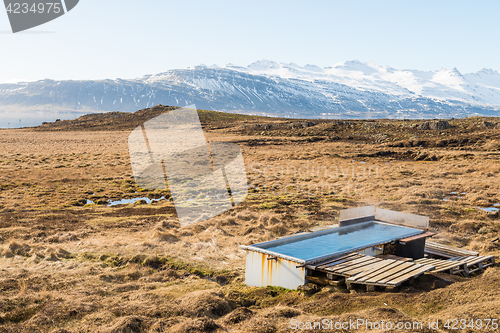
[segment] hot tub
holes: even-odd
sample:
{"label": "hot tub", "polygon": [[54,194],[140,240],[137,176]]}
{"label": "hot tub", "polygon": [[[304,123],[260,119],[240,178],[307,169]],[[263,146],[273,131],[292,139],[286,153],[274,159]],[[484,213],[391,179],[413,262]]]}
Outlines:
{"label": "hot tub", "polygon": [[347,253],[369,249],[377,245],[389,243],[396,240],[421,234],[424,230],[386,223],[376,220],[363,222],[316,232],[303,234],[247,246],[242,246],[246,251],[246,265],[245,280],[247,285],[254,286],[280,286],[291,289],[295,289],[306,282],[306,270],[305,265],[309,265]]}

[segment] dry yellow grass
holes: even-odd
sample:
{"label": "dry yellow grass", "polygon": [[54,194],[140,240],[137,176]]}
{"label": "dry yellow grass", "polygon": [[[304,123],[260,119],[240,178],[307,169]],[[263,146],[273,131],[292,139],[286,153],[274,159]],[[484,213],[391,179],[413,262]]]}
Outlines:
{"label": "dry yellow grass", "polygon": [[[352,318],[419,321],[454,319],[500,318],[498,268],[488,268],[485,273],[468,279],[443,275],[425,275],[413,286],[404,287],[397,293],[348,293],[344,289],[326,288],[313,295],[276,288],[251,288],[244,286],[244,253],[238,245],[259,242],[325,225],[335,224],[339,209],[370,204],[386,208],[431,216],[431,230],[438,232],[437,240],[487,254],[500,254],[499,242],[491,242],[500,233],[499,215],[485,212],[477,207],[489,207],[500,202],[499,181],[500,129],[483,129],[479,118],[452,121],[450,129],[442,131],[420,131],[414,128],[417,121],[322,122],[304,129],[286,125],[294,121],[228,116],[206,112],[201,117],[208,141],[234,141],[242,147],[251,187],[247,199],[238,207],[210,220],[184,228],[179,225],[172,202],[164,200],[150,204],[140,203],[110,207],[103,204],[108,200],[146,196],[152,198],[169,197],[168,191],[149,191],[137,187],[133,180],[127,149],[128,127],[84,128],[53,131],[48,129],[0,130],[0,332],[276,332],[289,331],[290,320],[315,321],[320,319],[345,320]],[[255,131],[254,124],[274,124]],[[476,139],[466,142],[460,141],[467,137]]]}

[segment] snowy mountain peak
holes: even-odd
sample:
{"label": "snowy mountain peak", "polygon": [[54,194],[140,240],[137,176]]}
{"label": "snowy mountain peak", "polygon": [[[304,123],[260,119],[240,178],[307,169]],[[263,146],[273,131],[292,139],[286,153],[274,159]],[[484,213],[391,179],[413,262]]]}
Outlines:
{"label": "snowy mountain peak", "polygon": [[261,70],[276,69],[284,67],[282,65],[282,64],[272,61],[268,60],[259,60],[249,65],[247,68],[253,70]]}
{"label": "snowy mountain peak", "polygon": [[461,117],[474,115],[497,116],[500,110],[500,72],[488,68],[475,73],[461,74],[457,68],[428,71],[406,69],[402,70],[376,64],[372,62],[346,61],[324,68],[309,64],[302,67],[294,63],[285,64],[268,60],[260,60],[245,67],[231,64],[222,67],[201,65],[188,68],[172,70],[131,80],[61,81],[46,80],[34,82],[0,85],[0,110],[10,109],[17,110],[28,108],[35,110],[61,109],[111,111],[132,111],[160,104],[183,106],[195,104],[202,109],[243,112],[257,114],[302,118],[332,117],[337,118],[434,118]]}
{"label": "snowy mountain peak", "polygon": [[500,72],[492,69],[486,68],[482,68],[481,70],[475,73],[476,74],[495,75],[500,75]]}

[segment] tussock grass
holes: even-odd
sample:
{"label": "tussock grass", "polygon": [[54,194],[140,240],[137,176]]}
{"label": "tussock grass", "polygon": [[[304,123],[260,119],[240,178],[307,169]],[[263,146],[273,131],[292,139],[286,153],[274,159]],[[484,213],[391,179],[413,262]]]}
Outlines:
{"label": "tussock grass", "polygon": [[325,288],[312,294],[272,287],[253,288],[243,285],[245,253],[239,246],[336,224],[340,209],[372,204],[385,208],[431,216],[431,231],[437,231],[436,241],[488,254],[500,255],[498,242],[491,242],[500,232],[499,214],[480,210],[500,202],[498,177],[500,128],[482,126],[484,121],[498,124],[498,119],[469,118],[450,121],[451,127],[443,131],[419,130],[420,121],[375,120],[311,121],[251,117],[200,110],[201,119],[208,141],[236,141],[243,150],[250,192],[244,202],[230,211],[204,222],[181,228],[172,201],[107,207],[108,200],[146,196],[150,198],[170,197],[170,191],[151,191],[136,186],[129,161],[127,139],[130,130],[141,122],[167,110],[162,107],[141,111],[134,115],[114,114],[90,117],[36,129],[2,131],[0,138],[0,287],[0,331],[11,332],[66,330],[70,332],[246,332],[287,331],[290,320],[311,321],[326,318],[334,321],[361,318],[376,320],[421,320],[477,316],[498,317],[498,268],[489,268],[483,273],[469,279],[444,275],[427,275],[396,293],[349,293],[341,288]]}

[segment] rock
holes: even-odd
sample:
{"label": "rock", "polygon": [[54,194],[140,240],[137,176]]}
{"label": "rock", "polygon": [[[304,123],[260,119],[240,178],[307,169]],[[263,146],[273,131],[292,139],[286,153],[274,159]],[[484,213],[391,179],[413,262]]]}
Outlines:
{"label": "rock", "polygon": [[486,128],[491,128],[495,126],[495,124],[491,122],[485,121],[481,124],[481,127]]}
{"label": "rock", "polygon": [[441,120],[439,121],[426,121],[420,124],[418,127],[419,130],[444,130],[450,127],[450,125],[448,121]]}
{"label": "rock", "polygon": [[310,127],[317,125],[316,123],[312,122],[295,122],[297,123],[292,123],[288,124],[288,128],[293,129],[307,128]]}

